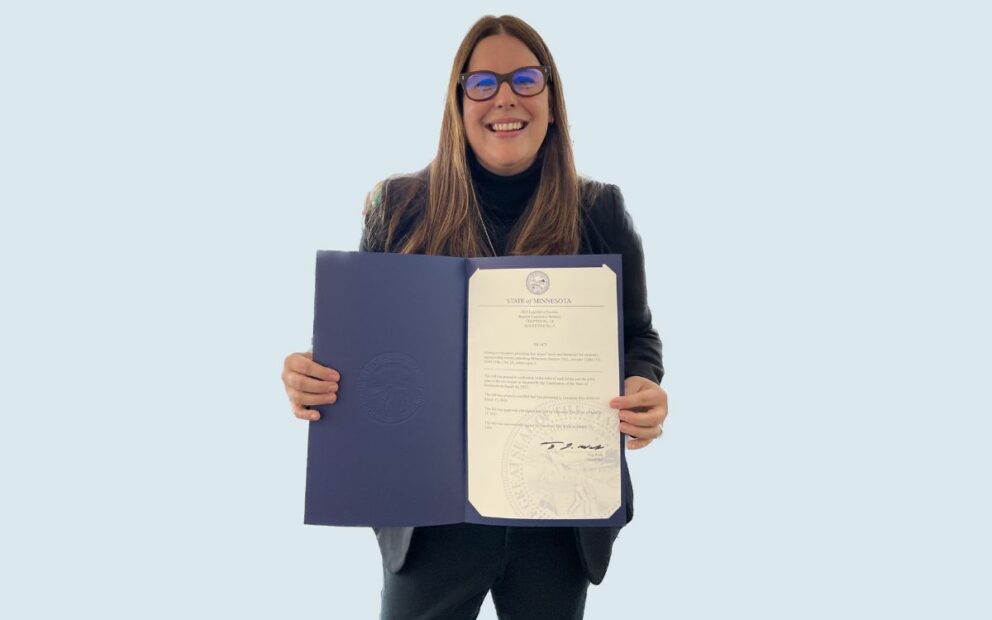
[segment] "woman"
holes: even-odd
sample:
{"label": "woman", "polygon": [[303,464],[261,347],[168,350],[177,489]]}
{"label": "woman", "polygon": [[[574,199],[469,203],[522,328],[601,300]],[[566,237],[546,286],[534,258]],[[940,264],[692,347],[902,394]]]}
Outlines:
{"label": "woman", "polygon": [[[527,23],[510,16],[480,18],[465,37],[454,59],[437,155],[425,170],[379,183],[366,200],[361,250],[456,256],[622,253],[626,392],[609,403],[619,410],[620,430],[628,436],[628,449],[642,448],[660,436],[667,411],[667,394],[658,386],[663,374],[660,342],[647,305],[641,244],[617,188],[578,178],[575,170],[560,79],[551,55],[540,36]],[[383,556],[384,572],[383,618],[475,618],[488,591],[501,617],[582,618],[588,584],[602,581],[619,528],[502,527],[462,524],[449,526],[415,528],[379,528],[376,532]],[[285,359],[283,378],[296,417],[315,421],[320,415],[308,406],[334,403],[339,386],[347,389],[348,379],[333,369],[315,364],[308,353],[293,353]]]}

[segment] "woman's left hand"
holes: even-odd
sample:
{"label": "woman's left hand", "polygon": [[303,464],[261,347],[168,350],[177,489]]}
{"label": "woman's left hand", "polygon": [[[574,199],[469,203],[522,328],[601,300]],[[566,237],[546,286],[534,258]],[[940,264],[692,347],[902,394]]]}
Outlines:
{"label": "woman's left hand", "polygon": [[662,435],[662,426],[668,414],[668,394],[656,383],[646,378],[638,376],[630,376],[625,379],[624,384],[625,395],[617,397],[610,401],[610,406],[620,410],[620,432],[630,436],[627,445],[628,450],[643,448]]}

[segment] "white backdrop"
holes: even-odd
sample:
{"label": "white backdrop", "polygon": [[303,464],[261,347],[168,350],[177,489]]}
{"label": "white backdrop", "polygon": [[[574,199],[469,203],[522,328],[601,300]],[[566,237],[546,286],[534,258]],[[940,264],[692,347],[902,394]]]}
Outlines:
{"label": "white backdrop", "polygon": [[518,14],[542,32],[560,66],[580,173],[620,185],[645,243],[651,307],[663,339],[671,411],[664,440],[628,457],[637,492],[636,519],[621,535],[606,582],[590,590],[587,618],[988,618],[990,572],[989,443],[989,218],[992,160],[990,11],[981,2],[667,2],[542,6],[518,2],[399,3],[205,2],[9,2],[0,7],[0,268],[2,272],[0,615],[9,618],[372,618],[377,612],[382,573],[370,530],[302,526],[306,424],[292,418],[279,376],[284,355],[310,345],[315,250],[357,248],[362,199],[376,179],[425,166],[436,149],[446,80],[456,47],[474,20],[485,13]]}

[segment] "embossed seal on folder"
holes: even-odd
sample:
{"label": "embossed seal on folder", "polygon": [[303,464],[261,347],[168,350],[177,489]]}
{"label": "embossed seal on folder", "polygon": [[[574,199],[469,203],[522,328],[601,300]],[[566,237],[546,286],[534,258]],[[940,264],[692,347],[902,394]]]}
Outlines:
{"label": "embossed seal on folder", "polygon": [[385,424],[398,424],[416,415],[420,410],[424,400],[424,383],[420,365],[411,357],[405,354],[396,352],[385,352],[371,359],[364,367],[361,373],[358,389],[364,411],[371,417]]}

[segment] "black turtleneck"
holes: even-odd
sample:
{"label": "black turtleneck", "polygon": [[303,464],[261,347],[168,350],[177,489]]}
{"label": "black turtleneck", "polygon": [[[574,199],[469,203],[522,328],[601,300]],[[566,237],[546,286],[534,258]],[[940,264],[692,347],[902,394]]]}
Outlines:
{"label": "black turtleneck", "polygon": [[467,149],[467,157],[474,185],[486,228],[498,255],[504,255],[508,233],[524,211],[540,180],[542,157],[540,153],[529,168],[517,174],[508,176],[498,175],[484,168],[475,156],[471,149]]}

